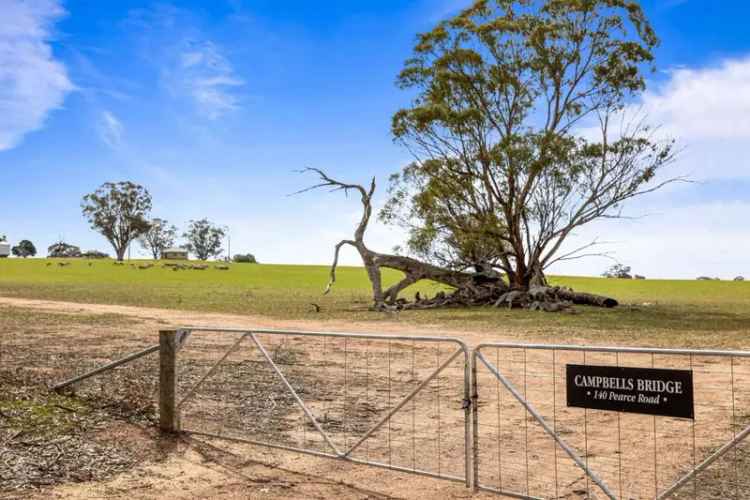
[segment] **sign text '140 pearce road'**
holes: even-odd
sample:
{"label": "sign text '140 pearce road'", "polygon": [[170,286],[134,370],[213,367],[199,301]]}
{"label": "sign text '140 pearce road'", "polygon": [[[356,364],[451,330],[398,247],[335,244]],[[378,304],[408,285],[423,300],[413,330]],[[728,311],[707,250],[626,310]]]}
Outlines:
{"label": "sign text '140 pearce road'", "polygon": [[693,382],[692,371],[667,369],[577,365],[569,364],[566,368],[567,392],[567,404],[571,407],[575,407],[694,419]]}

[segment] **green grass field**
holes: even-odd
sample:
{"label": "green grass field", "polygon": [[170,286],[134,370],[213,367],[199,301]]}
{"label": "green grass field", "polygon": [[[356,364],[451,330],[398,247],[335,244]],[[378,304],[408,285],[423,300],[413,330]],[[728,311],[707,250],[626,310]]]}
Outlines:
{"label": "green grass field", "polygon": [[[369,285],[363,268],[340,267],[336,286],[328,296],[321,295],[328,277],[328,267],[322,266],[232,264],[228,272],[216,269],[175,271],[158,266],[142,270],[130,265],[117,266],[111,261],[69,260],[70,266],[60,267],[57,260],[33,259],[0,259],[0,296],[55,300],[88,303],[116,304],[239,314],[258,314],[281,319],[392,321],[393,317],[369,311]],[[530,332],[537,336],[556,338],[573,336],[626,343],[674,344],[677,336],[681,345],[743,345],[750,340],[750,282],[655,280],[639,281],[576,277],[554,277],[552,281],[578,290],[610,295],[620,300],[622,306],[612,310],[578,307],[575,314],[554,314],[484,308],[401,312],[397,320],[408,324],[435,325],[457,330]],[[433,295],[440,287],[430,283],[421,283],[406,292],[409,296],[417,290]],[[398,280],[398,272],[385,272],[385,284]],[[323,310],[315,314],[311,303],[319,304]]]}

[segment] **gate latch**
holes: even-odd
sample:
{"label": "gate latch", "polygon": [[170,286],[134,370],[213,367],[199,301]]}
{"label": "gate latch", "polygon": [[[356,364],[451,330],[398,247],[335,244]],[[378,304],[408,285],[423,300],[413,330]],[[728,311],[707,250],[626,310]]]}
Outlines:
{"label": "gate latch", "polygon": [[463,399],[461,409],[465,409],[463,410],[470,408],[472,403],[470,399]]}

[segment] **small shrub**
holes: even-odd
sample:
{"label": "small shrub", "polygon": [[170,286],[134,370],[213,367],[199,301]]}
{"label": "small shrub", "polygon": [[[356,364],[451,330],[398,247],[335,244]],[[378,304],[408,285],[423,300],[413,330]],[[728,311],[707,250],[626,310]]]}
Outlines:
{"label": "small shrub", "polygon": [[234,255],[233,260],[236,263],[249,263],[253,264],[257,263],[257,261],[254,255],[247,253],[249,254],[238,254]]}
{"label": "small shrub", "polygon": [[603,277],[609,278],[628,279],[632,279],[631,272],[631,267],[620,264],[615,264],[602,274]]}
{"label": "small shrub", "polygon": [[36,255],[37,251],[34,245],[31,241],[27,240],[22,240],[18,245],[14,246],[11,250],[14,256],[25,258],[32,257]]}
{"label": "small shrub", "polygon": [[95,250],[90,250],[81,254],[81,257],[89,259],[105,259],[110,257],[107,253]]}
{"label": "small shrub", "polygon": [[79,247],[61,241],[54,244],[48,247],[48,256],[51,258],[77,258],[82,256],[81,251]]}

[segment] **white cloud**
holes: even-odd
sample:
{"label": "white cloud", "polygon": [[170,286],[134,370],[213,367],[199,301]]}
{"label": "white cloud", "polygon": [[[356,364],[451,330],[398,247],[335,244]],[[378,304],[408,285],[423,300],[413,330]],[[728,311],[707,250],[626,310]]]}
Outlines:
{"label": "white cloud", "polygon": [[101,113],[99,128],[99,133],[103,142],[113,149],[119,148],[122,143],[122,136],[124,132],[124,128],[120,120],[111,112],[106,110]]}
{"label": "white cloud", "polygon": [[[750,159],[746,156],[747,142],[750,138],[750,56],[741,58],[727,59],[715,65],[698,68],[680,68],[669,71],[667,80],[659,83],[652,83],[639,101],[626,108],[622,122],[627,125],[635,120],[643,120],[650,125],[659,127],[657,135],[676,139],[679,150],[677,161],[669,175],[685,175],[694,180],[729,179],[750,177]],[[590,139],[600,139],[600,133],[598,127],[581,127],[579,134]],[[616,128],[620,123],[621,117],[613,122]]]}
{"label": "white cloud", "polygon": [[[750,185],[750,158],[747,154],[747,145],[750,138],[750,56],[724,60],[711,66],[695,68],[681,68],[670,71],[665,81],[651,85],[641,100],[625,110],[627,119],[642,114],[648,123],[660,126],[660,133],[676,139],[680,150],[676,162],[662,174],[669,177],[684,175],[701,184],[689,186],[677,184],[640,200],[634,200],[625,206],[626,215],[649,215],[634,221],[600,221],[582,229],[576,237],[567,241],[562,252],[579,247],[595,238],[615,242],[600,248],[614,252],[613,256],[639,273],[654,277],[671,277],[692,278],[704,274],[731,278],[737,274],[750,275],[749,262],[744,249],[750,248],[750,233],[747,228],[750,214],[750,195],[744,187]],[[569,274],[599,274],[612,262],[594,258],[557,264],[552,271]],[[594,139],[595,129],[587,128],[580,131],[583,136]]]}
{"label": "white cloud", "polygon": [[663,123],[666,131],[686,141],[695,140],[718,139],[726,140],[737,139],[750,140],[750,56],[742,59],[725,60],[716,67],[694,69],[684,68],[671,71],[669,80],[655,91],[647,92],[643,98],[643,106],[649,117],[657,123]]}
{"label": "white cloud", "polygon": [[[731,279],[738,275],[750,276],[750,262],[747,258],[745,249],[750,248],[750,234],[747,230],[750,211],[750,201],[713,201],[668,208],[644,218],[631,221],[602,221],[584,228],[573,238],[567,242],[567,247],[574,248],[590,241],[597,236],[610,242],[599,249],[613,251],[616,259],[626,265],[632,266],[633,272],[655,278],[678,278],[693,279],[701,275],[717,276],[723,279]],[[598,275],[613,263],[606,259],[591,258],[557,264],[550,270],[554,273],[578,275]]]}
{"label": "white cloud", "polygon": [[57,0],[2,0],[2,20],[0,24],[0,151],[12,148],[21,142],[25,134],[41,128],[46,118],[51,111],[61,106],[66,95],[75,88],[68,76],[64,64],[54,58],[49,42],[52,24],[66,13]]}

